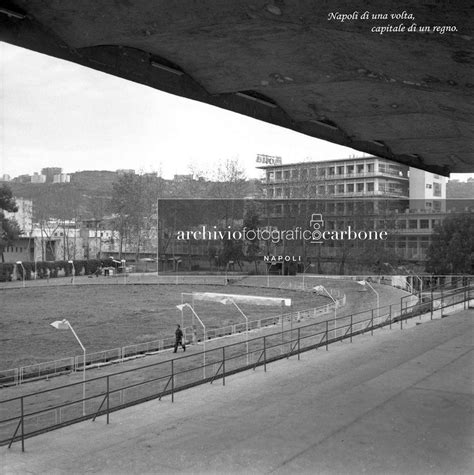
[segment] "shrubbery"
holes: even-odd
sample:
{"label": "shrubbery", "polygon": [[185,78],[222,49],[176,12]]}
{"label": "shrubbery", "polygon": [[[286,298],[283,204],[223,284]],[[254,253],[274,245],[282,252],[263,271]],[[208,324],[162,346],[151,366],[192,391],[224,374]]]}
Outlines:
{"label": "shrubbery", "polygon": [[89,260],[73,260],[73,264],[63,260],[59,261],[50,261],[22,262],[22,265],[16,265],[12,263],[0,263],[0,281],[9,281],[13,280],[14,267],[16,266],[19,280],[23,280],[23,270],[25,273],[25,280],[31,280],[34,276],[35,270],[39,279],[52,278],[57,278],[60,274],[64,276],[72,276],[74,265],[75,275],[93,275],[99,269],[104,266],[111,266],[110,260],[91,259]]}

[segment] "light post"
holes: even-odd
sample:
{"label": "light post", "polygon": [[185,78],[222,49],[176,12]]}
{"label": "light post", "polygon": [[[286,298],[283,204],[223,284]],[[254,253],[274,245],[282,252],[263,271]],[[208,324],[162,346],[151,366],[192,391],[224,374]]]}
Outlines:
{"label": "light post", "polygon": [[310,263],[303,269],[303,275],[302,273],[303,280],[302,285],[304,291],[305,288],[305,274],[308,269],[314,267],[314,264]]}
{"label": "light post", "polygon": [[176,265],[176,286],[179,282],[179,266],[182,261],[181,259],[178,259],[175,261]]}
{"label": "light post", "polygon": [[16,264],[21,266],[22,270],[22,277],[23,287],[25,287],[25,269],[22,263],[22,261],[16,261]]}
{"label": "light post", "polygon": [[206,367],[205,369],[206,361],[206,328],[204,324],[197,314],[196,313],[191,305],[187,303],[182,303],[184,304],[176,305],[176,308],[180,310],[181,312],[186,307],[187,307],[191,310],[193,314],[197,319],[200,323],[203,328],[204,333],[203,342],[203,376],[205,380],[206,374]]}
{"label": "light post", "polygon": [[380,303],[379,294],[370,283],[366,280],[361,280],[363,281],[357,281],[358,284],[364,286],[369,286],[376,295],[377,301],[377,317],[379,317],[380,307]]}
{"label": "light post", "polygon": [[122,271],[124,275],[124,282],[126,285],[127,281],[126,265],[126,261],[125,259],[121,259],[121,263]]}
{"label": "light post", "polygon": [[73,260],[68,260],[68,263],[72,265],[72,283],[74,286],[75,280],[75,268]]}
{"label": "light post", "polygon": [[85,388],[86,378],[85,374],[86,360],[86,350],[73,328],[67,319],[55,321],[49,325],[59,330],[65,330],[70,329],[81,347],[83,351],[83,391],[83,415],[86,416],[85,405]]}
{"label": "light post", "polygon": [[246,322],[246,348],[247,362],[247,366],[249,363],[249,356],[248,335],[249,330],[248,323],[248,318],[241,309],[232,298],[227,297],[222,300],[221,301],[222,304],[226,305],[229,303],[233,304],[235,307],[240,313],[244,318]]}
{"label": "light post", "polygon": [[315,287],[312,289],[319,293],[326,293],[329,297],[334,303],[334,338],[336,338],[336,328],[337,312],[336,307],[337,309],[337,302],[335,298],[330,294],[324,286],[320,285]]}
{"label": "light post", "polygon": [[229,266],[234,264],[234,262],[233,260],[229,260],[227,263],[225,271],[225,285],[229,284],[228,283],[228,272]]}

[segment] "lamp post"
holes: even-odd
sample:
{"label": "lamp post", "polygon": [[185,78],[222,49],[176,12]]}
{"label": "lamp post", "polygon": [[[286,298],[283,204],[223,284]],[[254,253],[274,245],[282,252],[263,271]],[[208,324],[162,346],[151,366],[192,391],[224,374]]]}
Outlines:
{"label": "lamp post", "polygon": [[336,338],[336,328],[337,312],[336,307],[337,309],[337,302],[335,298],[330,294],[324,286],[320,285],[315,287],[312,289],[319,293],[326,293],[329,297],[334,303],[334,338]]}
{"label": "lamp post", "polygon": [[181,259],[177,259],[175,262],[176,266],[176,286],[179,282],[179,266],[182,261]]}
{"label": "lamp post", "polygon": [[16,261],[16,264],[21,266],[22,270],[22,277],[23,287],[25,287],[25,269],[22,263],[22,261]]}
{"label": "lamp post", "polygon": [[85,405],[85,386],[86,378],[85,374],[86,360],[86,350],[73,328],[67,319],[55,321],[49,325],[59,330],[65,330],[70,329],[81,347],[83,351],[83,381],[83,415],[86,416]]}
{"label": "lamp post", "polygon": [[310,263],[303,269],[303,275],[302,273],[303,280],[302,285],[304,291],[305,288],[305,274],[308,269],[314,267],[314,264]]}
{"label": "lamp post", "polygon": [[225,271],[225,285],[229,284],[228,283],[228,272],[229,266],[234,264],[234,262],[233,260],[229,260],[227,263]]}
{"label": "lamp post", "polygon": [[222,304],[226,305],[229,303],[233,304],[235,307],[240,313],[244,318],[246,322],[246,344],[247,366],[249,363],[249,357],[248,336],[249,329],[248,324],[248,318],[241,309],[232,298],[227,297],[222,300],[221,301]]}
{"label": "lamp post", "polygon": [[121,263],[122,271],[124,275],[124,282],[126,285],[127,281],[126,265],[126,261],[125,259],[121,259]]}
{"label": "lamp post", "polygon": [[68,263],[72,265],[72,283],[74,286],[75,280],[75,268],[73,260],[68,260]]}
{"label": "lamp post", "polygon": [[203,328],[204,333],[203,342],[203,376],[205,380],[206,374],[206,367],[205,369],[206,361],[206,328],[204,324],[197,314],[196,313],[191,305],[187,303],[182,303],[184,304],[176,305],[176,308],[180,310],[181,311],[186,307],[187,307],[191,310],[193,314],[197,319],[200,323]]}
{"label": "lamp post", "polygon": [[369,286],[376,295],[377,301],[377,317],[379,317],[379,311],[380,313],[379,307],[380,309],[380,303],[379,294],[370,283],[366,280],[361,280],[363,281],[357,281],[358,284],[364,286]]}

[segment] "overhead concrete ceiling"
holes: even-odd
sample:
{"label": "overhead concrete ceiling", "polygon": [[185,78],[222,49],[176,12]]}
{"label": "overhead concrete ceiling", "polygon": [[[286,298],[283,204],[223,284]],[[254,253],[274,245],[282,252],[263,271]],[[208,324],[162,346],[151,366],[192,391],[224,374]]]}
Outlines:
{"label": "overhead concrete ceiling", "polygon": [[[76,63],[177,95],[207,103],[322,139],[441,174],[474,172],[473,78],[473,3],[468,1],[430,0],[410,1],[366,0],[362,2],[343,0],[69,0],[0,0],[0,40]],[[366,13],[412,13],[415,19],[360,19]],[[406,31],[414,22],[418,26],[449,26],[451,31],[411,32]],[[398,28],[403,23],[406,32],[373,32],[371,28],[391,25]],[[339,21],[337,14],[351,14],[357,12],[357,20]]]}

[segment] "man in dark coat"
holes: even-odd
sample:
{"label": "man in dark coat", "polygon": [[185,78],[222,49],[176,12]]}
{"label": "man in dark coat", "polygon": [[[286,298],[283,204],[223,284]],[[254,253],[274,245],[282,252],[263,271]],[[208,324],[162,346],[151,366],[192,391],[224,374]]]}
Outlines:
{"label": "man in dark coat", "polygon": [[183,340],[183,333],[181,329],[179,323],[175,332],[175,338],[174,353],[178,352],[177,351],[178,345],[181,345],[183,349],[183,351],[186,351],[186,347],[182,340]]}

